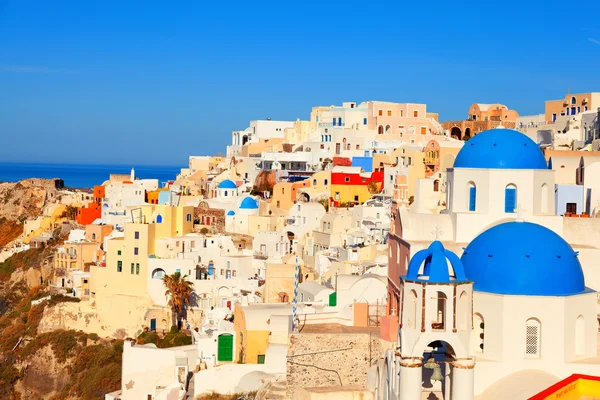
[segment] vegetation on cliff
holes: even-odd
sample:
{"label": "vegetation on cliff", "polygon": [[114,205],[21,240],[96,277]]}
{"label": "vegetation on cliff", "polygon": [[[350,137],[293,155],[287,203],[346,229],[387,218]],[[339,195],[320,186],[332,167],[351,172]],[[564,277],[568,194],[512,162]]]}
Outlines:
{"label": "vegetation on cliff", "polygon": [[167,348],[179,346],[190,345],[192,344],[191,336],[185,333],[180,331],[176,326],[172,326],[170,332],[163,337],[162,337],[156,332],[144,332],[138,336],[137,343],[140,344],[147,344],[151,343],[156,345],[159,348]]}
{"label": "vegetation on cliff", "polygon": [[[69,330],[59,330],[38,334],[38,327],[46,308],[64,302],[78,302],[80,299],[62,295],[52,295],[41,286],[29,288],[26,282],[17,278],[32,268],[40,268],[44,261],[52,252],[60,240],[58,239],[44,249],[31,249],[14,255],[0,265],[0,348],[0,399],[20,399],[22,393],[29,393],[28,398],[52,400],[65,399],[102,400],[105,393],[120,389],[121,371],[122,341],[100,339],[97,335]],[[40,303],[32,306],[32,301],[47,298]]]}

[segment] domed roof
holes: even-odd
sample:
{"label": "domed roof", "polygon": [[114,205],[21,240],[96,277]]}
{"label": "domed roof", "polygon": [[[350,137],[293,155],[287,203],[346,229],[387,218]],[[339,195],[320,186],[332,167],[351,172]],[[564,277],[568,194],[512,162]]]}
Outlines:
{"label": "domed roof", "polygon": [[233,181],[229,180],[224,180],[218,185],[218,189],[234,189],[237,187],[235,183]]}
{"label": "domed roof", "polygon": [[230,210],[227,212],[227,216],[234,216],[235,214],[236,213],[232,210]]}
{"label": "domed roof", "polygon": [[474,290],[484,292],[508,295],[560,296],[580,293],[585,291],[584,275],[576,253],[566,241],[548,228],[528,222],[508,222],[493,227],[480,234],[467,246],[461,258],[466,274],[474,283]]}
{"label": "domed roof", "polygon": [[[467,280],[465,275],[463,266],[461,261],[456,254],[447,250],[443,247],[442,243],[436,240],[426,249],[419,251],[411,258],[405,279],[416,281],[424,281],[432,283],[447,283]],[[422,273],[420,273],[422,263],[423,265]],[[449,266],[452,270],[452,275]]]}
{"label": "domed roof", "polygon": [[259,208],[258,203],[258,201],[253,198],[249,196],[244,198],[240,204],[240,209],[257,209]]}
{"label": "domed roof", "polygon": [[481,132],[470,139],[462,148],[459,152],[454,163],[454,168],[532,169],[547,169],[548,167],[544,156],[538,145],[527,136],[517,131],[509,129],[498,128]]}

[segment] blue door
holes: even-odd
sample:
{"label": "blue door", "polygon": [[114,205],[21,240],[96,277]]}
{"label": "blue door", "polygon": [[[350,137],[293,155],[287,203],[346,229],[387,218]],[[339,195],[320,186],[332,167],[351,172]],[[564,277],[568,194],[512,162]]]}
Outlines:
{"label": "blue door", "polygon": [[150,321],[150,330],[152,331],[156,331],[156,319],[154,318],[153,317]]}
{"label": "blue door", "polygon": [[514,211],[516,207],[516,189],[514,188],[507,187],[505,190],[505,212],[508,213],[513,213],[516,211]]}
{"label": "blue door", "polygon": [[475,211],[476,207],[476,187],[470,187],[469,190],[469,211]]}

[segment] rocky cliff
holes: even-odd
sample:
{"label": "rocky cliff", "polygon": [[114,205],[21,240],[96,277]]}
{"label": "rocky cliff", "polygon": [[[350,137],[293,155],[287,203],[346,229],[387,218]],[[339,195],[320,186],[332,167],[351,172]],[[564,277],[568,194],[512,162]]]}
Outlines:
{"label": "rocky cliff", "polygon": [[57,195],[57,191],[54,180],[34,179],[29,179],[14,183],[0,183],[0,218],[16,221],[22,221],[27,218],[35,218],[41,214],[47,201],[55,201]]}

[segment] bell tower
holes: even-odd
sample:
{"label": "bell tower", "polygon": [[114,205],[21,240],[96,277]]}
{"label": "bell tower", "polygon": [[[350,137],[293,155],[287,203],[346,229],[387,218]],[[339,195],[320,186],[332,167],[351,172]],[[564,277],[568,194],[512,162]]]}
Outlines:
{"label": "bell tower", "polygon": [[400,367],[400,379],[399,392],[400,398],[413,399],[420,399],[424,390],[437,393],[446,400],[473,400],[474,396],[473,378],[474,372],[474,359],[471,347],[473,284],[465,275],[463,266],[458,256],[454,253],[445,249],[441,242],[436,240],[427,248],[416,253],[409,263],[407,275],[401,277],[401,301],[399,321],[398,346],[396,354]]}

